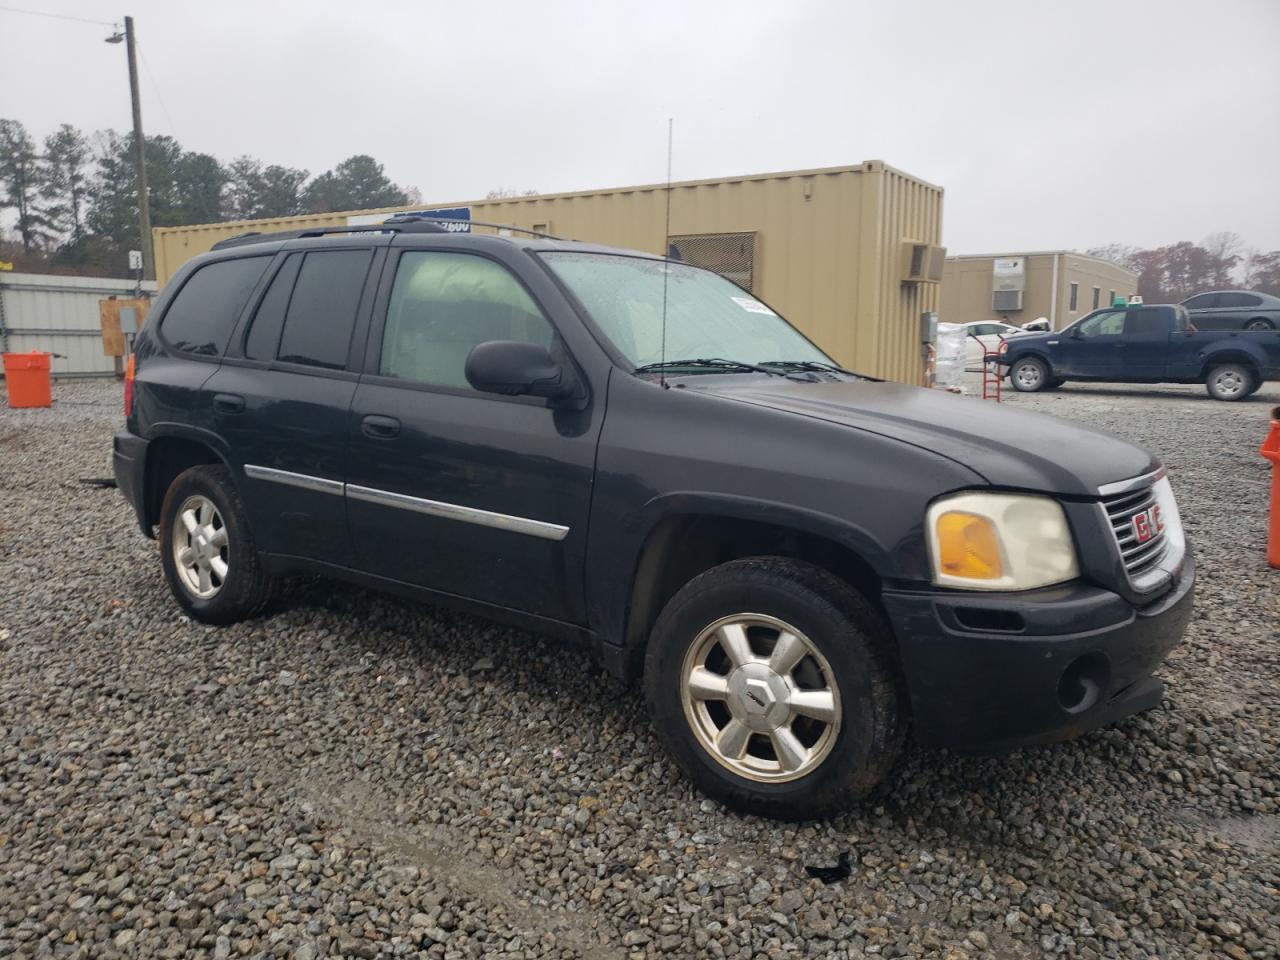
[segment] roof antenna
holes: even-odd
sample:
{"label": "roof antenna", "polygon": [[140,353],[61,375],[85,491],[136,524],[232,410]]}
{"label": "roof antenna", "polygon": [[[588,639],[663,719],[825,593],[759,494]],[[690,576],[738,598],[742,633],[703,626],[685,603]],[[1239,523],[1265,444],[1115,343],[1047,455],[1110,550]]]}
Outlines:
{"label": "roof antenna", "polygon": [[663,389],[668,389],[665,374],[665,364],[666,330],[668,287],[670,260],[670,223],[672,180],[672,162],[673,118],[668,118],[668,155],[665,208],[665,230],[663,254],[663,289],[660,358],[660,384]]}

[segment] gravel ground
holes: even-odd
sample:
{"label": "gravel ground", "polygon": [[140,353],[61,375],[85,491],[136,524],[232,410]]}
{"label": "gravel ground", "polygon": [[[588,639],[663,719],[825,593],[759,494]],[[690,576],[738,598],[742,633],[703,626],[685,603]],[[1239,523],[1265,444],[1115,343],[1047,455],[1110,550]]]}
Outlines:
{"label": "gravel ground", "polygon": [[[81,486],[78,478],[109,476],[109,437],[122,418],[116,384],[59,384],[52,411],[0,411],[0,956],[552,957],[1111,956],[1275,957],[1280,949],[1280,725],[1276,678],[1280,660],[1280,576],[1263,562],[1267,469],[1257,453],[1280,383],[1242,404],[1211,403],[1200,388],[1072,388],[1010,402],[1088,422],[1145,443],[1166,457],[1201,566],[1199,605],[1188,637],[1163,670],[1169,692],[1162,708],[1067,744],[981,760],[911,750],[881,792],[839,820],[796,827],[737,816],[693,793],[656,746],[637,694],[593,667],[583,653],[463,617],[329,583],[294,584],[269,618],[219,630],[182,618],[162,582],[155,545],[140,536],[118,492]],[[850,853],[851,876],[825,887],[802,867],[833,862]]]}

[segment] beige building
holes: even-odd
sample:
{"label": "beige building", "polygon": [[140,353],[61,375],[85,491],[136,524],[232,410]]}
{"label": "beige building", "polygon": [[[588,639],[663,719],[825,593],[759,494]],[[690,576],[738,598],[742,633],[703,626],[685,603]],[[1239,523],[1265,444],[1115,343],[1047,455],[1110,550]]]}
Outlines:
{"label": "beige building", "polygon": [[944,322],[959,323],[987,320],[1004,320],[1017,326],[1041,317],[1049,318],[1052,329],[1061,329],[1096,308],[1110,305],[1116,296],[1129,297],[1137,292],[1137,274],[1111,263],[1087,255],[1066,251],[947,257],[944,268],[939,319]]}
{"label": "beige building", "polygon": [[[670,193],[670,241],[683,260],[720,271],[786,316],[839,362],[866,373],[908,382],[922,381],[921,313],[937,310],[944,252],[940,245],[943,190],[876,160],[859,165],[674,183]],[[469,229],[484,230],[479,221],[511,225],[564,237],[661,253],[666,246],[667,189],[659,184],[578,193],[416,205],[413,211],[466,216]],[[157,280],[163,284],[186,259],[210,249],[214,242],[252,230],[267,232],[372,222],[397,211],[392,209],[154,229]]]}

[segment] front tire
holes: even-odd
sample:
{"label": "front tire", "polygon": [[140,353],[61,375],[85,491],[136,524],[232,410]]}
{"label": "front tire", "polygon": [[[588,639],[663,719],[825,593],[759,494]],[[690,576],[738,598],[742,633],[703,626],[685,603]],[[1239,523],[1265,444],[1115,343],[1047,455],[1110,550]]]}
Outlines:
{"label": "front tire", "polygon": [[223,625],[249,618],[261,610],[275,593],[276,582],[263,571],[245,509],[226,466],[200,465],[184,471],[170,485],[161,507],[159,537],[164,573],[177,603],[192,617],[206,623]]}
{"label": "front tire", "polygon": [[1254,391],[1257,378],[1251,368],[1239,363],[1219,364],[1211,369],[1206,376],[1206,389],[1210,397],[1216,400],[1233,402],[1248,398]]}
{"label": "front tire", "polygon": [[811,819],[838,812],[871,790],[885,775],[902,749],[906,712],[890,656],[891,630],[871,604],[843,581],[812,565],[779,558],[755,558],[727,563],[701,574],[676,593],[659,616],[646,651],[645,686],[656,730],[680,768],[701,791],[740,811],[785,820]]}
{"label": "front tire", "polygon": [[1038,392],[1048,387],[1051,381],[1051,375],[1048,365],[1037,357],[1028,357],[1015,361],[1010,368],[1010,374],[1011,382],[1015,389],[1021,392]]}

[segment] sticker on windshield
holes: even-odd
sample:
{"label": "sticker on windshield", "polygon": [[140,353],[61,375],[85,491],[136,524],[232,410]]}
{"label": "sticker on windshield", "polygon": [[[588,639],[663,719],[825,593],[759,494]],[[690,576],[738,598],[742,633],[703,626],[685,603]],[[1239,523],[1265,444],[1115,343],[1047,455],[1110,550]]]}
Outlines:
{"label": "sticker on windshield", "polygon": [[775,315],[774,311],[770,309],[767,305],[753,298],[745,297],[731,297],[730,299],[744,310],[753,313],[771,315]]}

